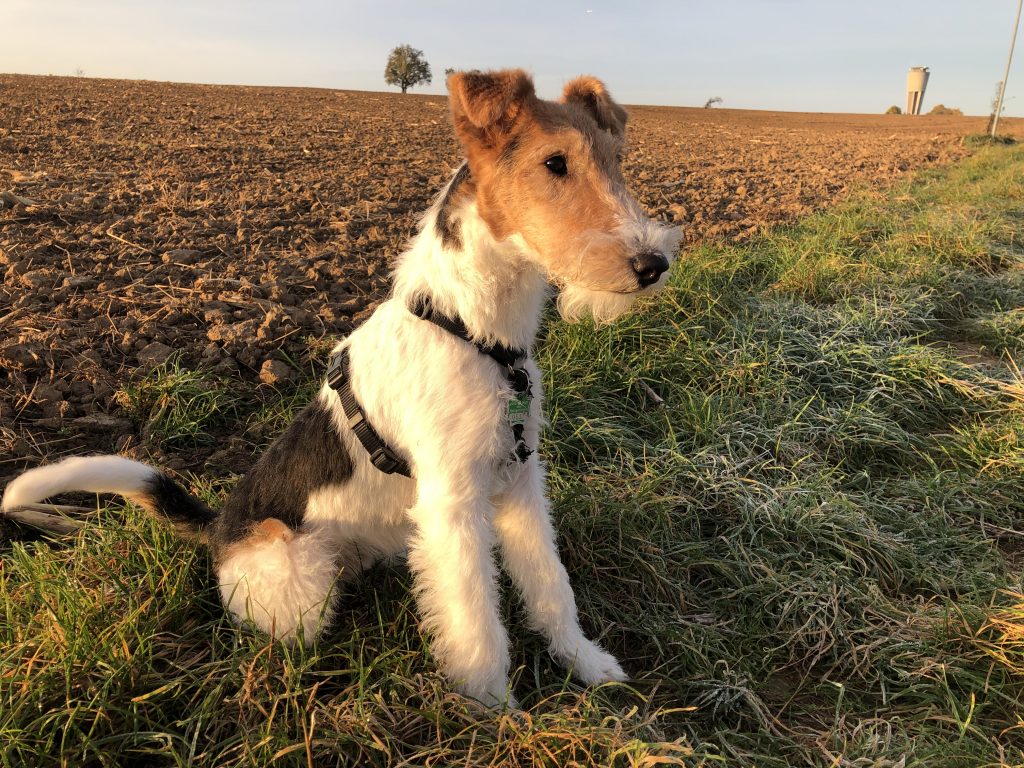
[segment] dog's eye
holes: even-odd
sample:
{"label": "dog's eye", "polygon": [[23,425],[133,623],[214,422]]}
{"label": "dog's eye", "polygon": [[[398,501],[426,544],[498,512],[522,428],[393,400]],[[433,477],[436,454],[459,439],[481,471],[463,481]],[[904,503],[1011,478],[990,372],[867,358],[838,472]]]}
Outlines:
{"label": "dog's eye", "polygon": [[558,176],[565,176],[567,173],[567,166],[565,156],[558,154],[547,159],[544,164],[550,172]]}

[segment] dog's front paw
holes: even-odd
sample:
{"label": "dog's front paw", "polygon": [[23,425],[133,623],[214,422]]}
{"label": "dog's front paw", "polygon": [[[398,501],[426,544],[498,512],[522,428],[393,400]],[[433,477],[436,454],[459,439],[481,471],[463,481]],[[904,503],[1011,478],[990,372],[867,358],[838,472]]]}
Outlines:
{"label": "dog's front paw", "polygon": [[559,660],[571,669],[575,677],[586,685],[596,685],[608,682],[627,680],[627,676],[615,658],[592,641],[582,638],[573,653],[559,654]]}
{"label": "dog's front paw", "polygon": [[473,685],[465,683],[458,686],[459,692],[483,705],[488,709],[502,711],[516,711],[521,707],[505,681],[492,681],[492,682]]}

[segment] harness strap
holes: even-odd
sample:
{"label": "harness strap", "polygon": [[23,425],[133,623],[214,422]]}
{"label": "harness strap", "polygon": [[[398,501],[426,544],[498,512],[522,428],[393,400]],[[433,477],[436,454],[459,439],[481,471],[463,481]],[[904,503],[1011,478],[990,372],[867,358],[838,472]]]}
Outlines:
{"label": "harness strap", "polygon": [[512,369],[516,362],[526,357],[528,352],[521,349],[500,344],[486,345],[473,340],[467,327],[461,317],[450,317],[435,309],[429,297],[420,297],[413,306],[409,307],[410,312],[419,317],[430,322],[473,345],[483,354],[489,356],[505,368]]}
{"label": "harness strap", "polygon": [[411,478],[411,471],[407,463],[396,454],[382,439],[367,419],[352,390],[350,379],[348,351],[347,347],[332,357],[326,378],[328,385],[338,393],[349,425],[355,435],[366,451],[374,467],[386,474],[396,473]]}
{"label": "harness strap", "polygon": [[[331,358],[326,377],[327,384],[338,393],[348,423],[354,434],[366,451],[374,467],[387,474],[397,473],[411,478],[411,471],[407,463],[384,442],[368,420],[351,387],[348,351],[346,347]],[[506,379],[516,395],[524,397],[528,405],[530,394],[530,381],[526,370],[514,364],[528,356],[525,350],[500,344],[486,345],[473,340],[465,324],[460,317],[453,318],[437,311],[428,298],[422,297],[409,309],[411,313],[472,344],[479,352],[492,358],[505,370]],[[525,442],[523,423],[516,423],[511,426],[514,444],[512,455],[517,463],[524,463],[533,452]]]}

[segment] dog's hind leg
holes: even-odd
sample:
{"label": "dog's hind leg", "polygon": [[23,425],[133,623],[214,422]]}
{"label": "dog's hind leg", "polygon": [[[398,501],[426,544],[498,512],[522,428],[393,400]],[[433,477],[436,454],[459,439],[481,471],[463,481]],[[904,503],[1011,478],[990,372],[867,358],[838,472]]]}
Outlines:
{"label": "dog's hind leg", "polygon": [[555,535],[545,494],[543,470],[535,456],[529,460],[517,482],[498,502],[495,524],[505,567],[522,596],[533,625],[549,639],[551,653],[559,662],[572,669],[575,676],[587,685],[625,679],[626,675],[614,657],[585,637],[579,625],[574,595],[555,543]]}
{"label": "dog's hind leg", "polygon": [[314,532],[295,531],[276,518],[267,518],[254,525],[245,537],[222,547],[215,553],[216,571],[224,604],[239,622],[252,622],[260,629],[276,638],[288,641],[300,639],[307,644],[312,643],[320,627],[331,619],[331,593],[340,573],[335,555],[323,537]]}

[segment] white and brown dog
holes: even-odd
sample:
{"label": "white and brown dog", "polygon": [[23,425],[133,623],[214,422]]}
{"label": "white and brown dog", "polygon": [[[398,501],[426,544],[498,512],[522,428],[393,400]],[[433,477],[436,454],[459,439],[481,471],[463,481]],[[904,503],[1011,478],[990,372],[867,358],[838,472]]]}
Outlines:
{"label": "white and brown dog", "polygon": [[618,662],[581,632],[572,590],[557,552],[541,462],[536,453],[541,423],[541,378],[531,353],[549,280],[560,288],[559,307],[564,316],[610,320],[627,310],[636,296],[661,286],[679,245],[679,232],[649,220],[626,189],[620,170],[626,114],[594,77],[571,80],[558,102],[540,100],[527,73],[512,71],[454,73],[448,80],[453,123],[468,158],[426,215],[416,239],[398,261],[392,295],[336,349],[328,379],[315,399],[240,481],[222,510],[214,512],[157,469],[116,455],[75,458],[27,472],[8,486],[2,502],[5,511],[72,490],[121,494],[210,542],[223,600],[234,616],[280,638],[311,640],[331,611],[333,586],[383,557],[406,552],[424,624],[432,636],[434,654],[459,691],[494,706],[513,701],[508,690],[509,652],[496,589],[495,543],[535,625],[548,638],[551,653],[587,685],[625,678]]}

